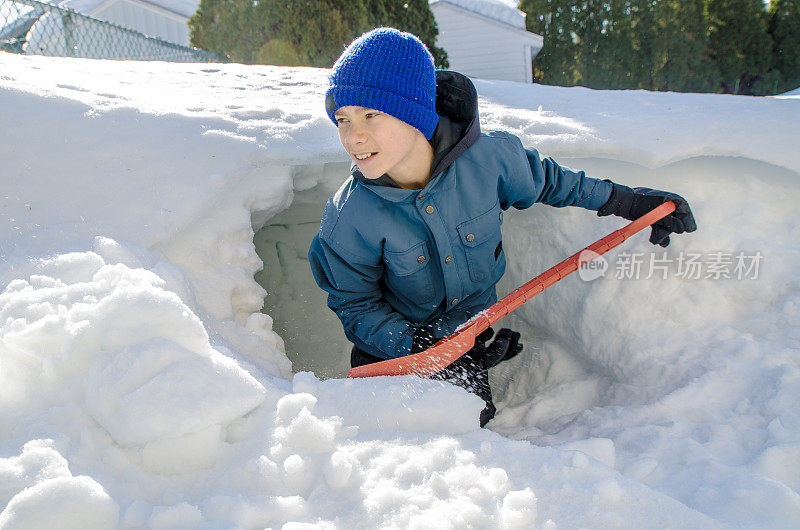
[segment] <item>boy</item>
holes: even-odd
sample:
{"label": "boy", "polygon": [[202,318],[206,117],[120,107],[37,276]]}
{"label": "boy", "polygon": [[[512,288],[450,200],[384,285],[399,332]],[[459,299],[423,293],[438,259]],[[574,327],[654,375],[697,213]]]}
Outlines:
{"label": "boy", "polygon": [[[352,41],[332,68],[325,109],[338,128],[340,140],[353,163],[350,177],[326,204],[319,232],[308,251],[311,268],[318,285],[328,293],[328,304],[342,322],[346,336],[353,344],[351,366],[358,366],[421,351],[455,330],[459,325],[496,301],[495,285],[506,270],[501,231],[504,210],[512,206],[521,210],[539,202],[558,207],[572,205],[632,220],[670,199],[677,205],[675,212],[652,227],[650,242],[666,247],[670,234],[697,229],[687,201],[675,194],[642,188],[633,189],[562,168],[551,159],[542,160],[536,151],[524,149],[518,138],[505,132],[480,133],[476,91],[470,80],[457,72],[435,71],[433,60],[425,45],[413,35],[390,28],[377,28]],[[479,337],[474,348],[438,375],[479,395],[487,403],[479,421],[482,427],[495,415],[488,382],[488,368],[520,352],[519,334],[503,328],[492,343],[490,329]]]}

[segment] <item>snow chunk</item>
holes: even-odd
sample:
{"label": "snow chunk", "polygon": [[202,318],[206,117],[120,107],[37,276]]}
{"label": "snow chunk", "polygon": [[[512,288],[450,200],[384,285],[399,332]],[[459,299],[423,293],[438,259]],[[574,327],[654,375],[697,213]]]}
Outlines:
{"label": "snow chunk", "polygon": [[314,416],[308,407],[304,406],[297,412],[290,416],[286,415],[287,406],[285,402],[289,400],[295,400],[291,407],[297,407],[297,398],[303,399],[307,397],[314,399],[305,401],[315,403],[316,399],[307,394],[287,396],[278,401],[277,421],[287,422],[288,425],[278,427],[275,434],[276,440],[286,445],[290,445],[304,452],[317,453],[325,453],[333,450],[336,433],[336,423],[322,420]]}
{"label": "snow chunk", "polygon": [[149,267],[151,260],[147,251],[143,249],[133,248],[131,245],[125,246],[114,240],[107,237],[98,236],[93,239],[92,250],[103,258],[106,262],[113,263],[121,263],[131,268],[136,268]]}
{"label": "snow chunk", "polygon": [[83,530],[89,528],[99,530],[116,528],[119,518],[119,508],[100,484],[85,475],[76,477],[59,477],[47,480],[25,490],[15,496],[0,515],[0,529],[33,530],[48,528]]}
{"label": "snow chunk", "polygon": [[512,529],[522,529],[531,528],[535,522],[537,515],[537,498],[530,489],[527,488],[519,491],[512,491],[505,495],[503,499],[500,514],[500,518],[503,528]]}
{"label": "snow chunk", "polygon": [[263,399],[264,388],[234,361],[212,350],[208,356],[200,356],[174,342],[163,339],[153,339],[110,354],[106,366],[89,381],[86,397],[86,408],[120,445],[140,445],[160,439],[174,438],[207,429],[212,426],[227,423],[257,407]]}
{"label": "snow chunk", "polygon": [[0,459],[0,506],[4,506],[18,493],[24,489],[53,478],[72,476],[68,468],[68,463],[59,452],[52,448],[52,440],[32,440],[25,444],[20,455],[15,457]]}

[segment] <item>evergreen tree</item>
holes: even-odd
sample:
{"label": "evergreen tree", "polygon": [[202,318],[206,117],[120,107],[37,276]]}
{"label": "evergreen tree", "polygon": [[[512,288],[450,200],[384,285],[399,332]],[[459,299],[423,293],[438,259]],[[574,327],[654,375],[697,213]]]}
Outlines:
{"label": "evergreen tree", "polygon": [[753,84],[759,80],[770,68],[772,42],[767,30],[765,6],[762,0],[706,0],[706,6],[709,22],[709,54],[719,68],[721,85],[724,92],[744,94],[752,93]]}
{"label": "evergreen tree", "polygon": [[287,2],[280,0],[265,0],[256,6],[257,17],[266,23],[266,38],[255,53],[256,63],[289,66],[303,66],[330,67],[348,43],[362,32],[369,24],[366,1],[338,0],[294,0]]}
{"label": "evergreen tree", "polygon": [[601,88],[613,82],[613,72],[608,70],[608,65],[606,59],[609,51],[607,41],[610,12],[608,3],[601,0],[581,0],[573,3],[573,10],[577,27],[575,32],[577,44],[576,67],[576,82],[581,85],[593,88]]}
{"label": "evergreen tree", "polygon": [[437,68],[447,68],[449,64],[445,50],[435,45],[438,30],[434,17],[427,0],[407,0],[403,2],[380,0],[368,0],[367,5],[370,16],[370,29],[376,27],[387,26],[411,33],[419,37],[422,42],[426,45],[433,56]]}
{"label": "evergreen tree", "polygon": [[247,63],[253,63],[255,59],[255,52],[265,39],[265,26],[256,19],[255,12],[256,8],[252,0],[201,0],[197,10],[188,22],[190,33],[190,41],[193,46],[229,57],[232,61]]}
{"label": "evergreen tree", "polygon": [[659,0],[653,33],[651,89],[660,90],[709,92],[717,89],[719,82],[719,74],[715,64],[708,56],[708,39],[704,0]]}
{"label": "evergreen tree", "polygon": [[577,6],[576,15],[579,50],[577,64],[579,84],[593,88],[637,88],[642,86],[641,68],[637,67],[638,54],[634,47],[633,28],[630,2],[626,0],[584,0]]}
{"label": "evergreen tree", "polygon": [[658,43],[660,38],[657,25],[658,15],[657,8],[659,0],[629,0],[627,8],[627,13],[631,30],[631,38],[635,59],[631,67],[633,71],[632,76],[637,82],[637,87],[651,90],[655,90],[654,71],[657,67],[654,62],[658,54]]}
{"label": "evergreen tree", "polygon": [[589,87],[618,89],[643,88],[652,90],[707,91],[719,90],[718,69],[708,54],[708,35],[705,0],[538,0],[523,0],[519,8],[527,12],[528,30],[544,36],[544,47],[534,62],[535,81],[544,83],[566,85],[581,84]]}
{"label": "evergreen tree", "polygon": [[768,30],[773,40],[773,63],[776,73],[771,80],[765,80],[768,85],[767,90],[771,93],[780,93],[800,87],[800,0],[771,0],[769,12],[769,25]]}
{"label": "evergreen tree", "polygon": [[437,32],[435,21],[426,0],[409,0],[403,3],[385,0],[201,0],[197,12],[189,20],[191,43],[197,47],[222,54],[237,62],[297,66],[330,67],[349,42],[366,31],[379,26],[391,26],[414,33],[427,44],[439,67],[447,67],[446,52],[434,45]]}
{"label": "evergreen tree", "polygon": [[553,85],[570,86],[577,84],[578,75],[576,64],[578,53],[578,37],[576,21],[577,6],[575,0],[522,0],[518,8],[526,13],[526,29],[543,37],[543,47],[533,61],[533,75],[536,82]]}

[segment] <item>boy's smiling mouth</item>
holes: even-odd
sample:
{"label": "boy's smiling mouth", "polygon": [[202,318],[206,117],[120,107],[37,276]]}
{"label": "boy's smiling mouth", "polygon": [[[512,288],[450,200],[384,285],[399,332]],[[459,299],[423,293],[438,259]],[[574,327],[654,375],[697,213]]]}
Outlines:
{"label": "boy's smiling mouth", "polygon": [[375,155],[378,153],[376,152],[372,152],[370,153],[354,154],[355,158],[360,161],[364,161],[370,159]]}

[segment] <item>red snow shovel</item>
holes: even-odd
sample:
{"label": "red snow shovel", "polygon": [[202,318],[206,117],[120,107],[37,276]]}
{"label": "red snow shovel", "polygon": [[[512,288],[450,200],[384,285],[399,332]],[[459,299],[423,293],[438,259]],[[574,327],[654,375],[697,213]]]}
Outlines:
{"label": "red snow shovel", "polygon": [[615,231],[592,244],[524,284],[462,325],[452,334],[442,339],[425,351],[397,358],[352,368],[346,377],[362,377],[416,374],[422,376],[428,376],[440,371],[452,363],[474,346],[476,336],[544,290],[584,265],[622,243],[631,236],[673,212],[675,208],[674,202],[668,201],[620,229]]}

